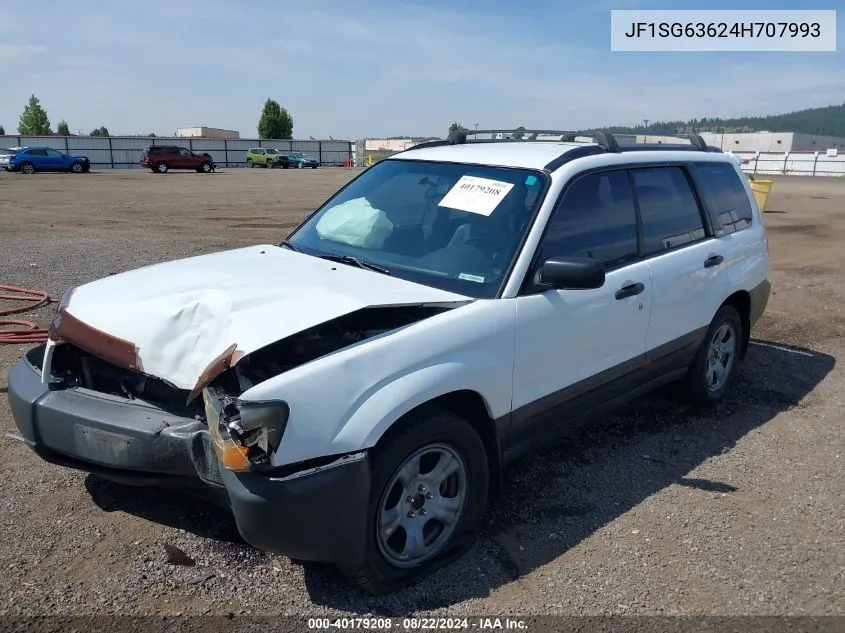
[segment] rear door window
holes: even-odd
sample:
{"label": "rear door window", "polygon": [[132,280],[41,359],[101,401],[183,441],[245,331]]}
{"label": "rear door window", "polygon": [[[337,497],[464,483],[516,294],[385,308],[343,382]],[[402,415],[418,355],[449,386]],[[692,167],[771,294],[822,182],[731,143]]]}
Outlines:
{"label": "rear door window", "polygon": [[752,222],[753,215],[751,203],[745,188],[738,174],[732,165],[724,163],[700,163],[693,166],[699,190],[707,206],[717,218],[725,233],[731,233],[749,227]]}
{"label": "rear door window", "polygon": [[652,256],[694,243],[705,238],[706,233],[699,205],[684,171],[681,167],[670,166],[634,169],[632,173],[635,190],[640,210],[643,238],[643,256]]}

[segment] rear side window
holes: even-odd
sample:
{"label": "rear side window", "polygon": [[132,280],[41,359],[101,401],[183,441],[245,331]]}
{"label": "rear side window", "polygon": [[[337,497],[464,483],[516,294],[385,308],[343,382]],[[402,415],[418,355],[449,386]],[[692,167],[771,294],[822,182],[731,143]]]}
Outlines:
{"label": "rear side window", "polygon": [[717,217],[723,228],[725,233],[731,233],[749,227],[752,222],[752,207],[746,191],[736,171],[732,165],[721,163],[700,163],[695,165],[694,169],[700,191],[708,206]]}
{"label": "rear side window", "polygon": [[589,257],[603,262],[607,268],[611,269],[637,259],[637,237],[636,214],[630,182],[626,171],[612,171],[590,174],[578,178],[566,191],[551,219],[541,249],[541,255],[544,260],[553,257]]}
{"label": "rear side window", "polygon": [[684,246],[702,239],[706,236],[700,209],[690,184],[683,170],[679,167],[640,168],[632,171],[636,194],[640,209],[643,237],[643,255],[650,256]]}

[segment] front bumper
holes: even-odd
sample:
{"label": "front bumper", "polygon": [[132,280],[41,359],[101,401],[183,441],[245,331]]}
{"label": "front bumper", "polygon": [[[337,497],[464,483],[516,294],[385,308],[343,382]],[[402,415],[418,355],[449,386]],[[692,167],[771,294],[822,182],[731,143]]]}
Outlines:
{"label": "front bumper", "polygon": [[279,479],[256,473],[236,473],[219,466],[205,422],[174,415],[150,404],[77,388],[67,388],[42,382],[37,360],[44,346],[31,350],[12,367],[8,379],[8,397],[14,420],[25,442],[45,461],[82,470],[125,484],[166,486],[208,496],[231,509],[242,537],[248,543],[262,550],[303,559],[354,566],[363,561],[371,470],[365,454],[320,468],[297,472]]}

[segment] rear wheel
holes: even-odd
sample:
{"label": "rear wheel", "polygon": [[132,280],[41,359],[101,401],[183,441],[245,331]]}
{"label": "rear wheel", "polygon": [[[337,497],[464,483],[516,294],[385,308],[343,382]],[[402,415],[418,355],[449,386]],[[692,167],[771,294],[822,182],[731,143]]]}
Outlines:
{"label": "rear wheel", "polygon": [[28,162],[24,162],[26,163],[22,163],[19,169],[22,174],[29,175],[35,173],[35,168],[33,164]]}
{"label": "rear wheel", "polygon": [[254,168],[254,163],[252,159],[247,159],[246,163],[248,168]]}
{"label": "rear wheel", "polygon": [[722,400],[733,384],[737,373],[742,342],[743,328],[741,319],[736,309],[731,305],[723,305],[713,318],[703,341],[683,381],[685,397],[690,403],[698,405],[710,405]]}
{"label": "rear wheel", "polygon": [[167,173],[169,167],[167,163],[163,161],[159,161],[155,166],[155,171],[162,174]]}
{"label": "rear wheel", "polygon": [[489,478],[487,454],[481,438],[466,420],[448,411],[432,408],[414,413],[409,425],[374,452],[371,494],[369,504],[365,563],[361,568],[343,570],[354,583],[374,594],[390,592],[420,579],[463,553],[473,542],[486,506]]}

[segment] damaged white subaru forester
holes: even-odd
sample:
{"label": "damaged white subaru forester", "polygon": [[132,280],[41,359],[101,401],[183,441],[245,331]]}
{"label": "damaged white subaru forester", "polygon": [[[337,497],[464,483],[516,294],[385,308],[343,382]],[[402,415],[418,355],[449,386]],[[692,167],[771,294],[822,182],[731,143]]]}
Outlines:
{"label": "damaged white subaru forester", "polygon": [[692,403],[714,403],[728,391],[769,297],[767,238],[758,206],[736,162],[692,136],[688,145],[621,146],[611,134],[593,134],[586,142],[561,133],[561,141],[527,141],[511,138],[469,139],[464,130],[443,141],[426,143],[381,161],[352,180],[283,241],[154,265],[79,286],[63,295],[45,343],[27,353],[10,371],[8,396],[21,437],[42,459],[123,482],[203,491],[231,509],[243,539],[259,548],[300,559],[333,563],[371,592],[387,592],[411,582],[462,553],[471,544],[504,465],[575,425],[660,385],[677,380]]}

